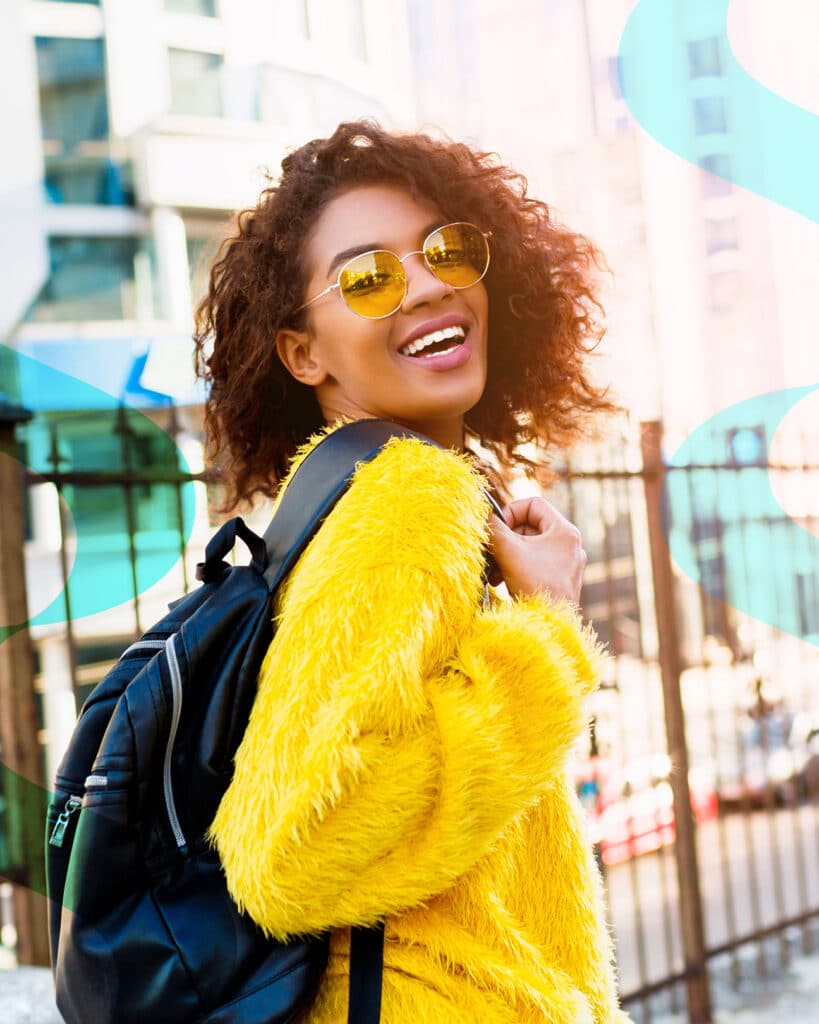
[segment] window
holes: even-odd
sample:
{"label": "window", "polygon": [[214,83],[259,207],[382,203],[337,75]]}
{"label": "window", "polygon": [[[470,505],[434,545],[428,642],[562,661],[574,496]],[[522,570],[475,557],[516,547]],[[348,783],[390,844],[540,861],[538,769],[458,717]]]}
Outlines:
{"label": "window", "polygon": [[727,218],[715,219],[707,218],[705,222],[705,234],[706,250],[709,255],[726,250],[735,250],[739,248],[737,223],[735,218]]}
{"label": "window", "polygon": [[724,196],[730,194],[732,190],[731,176],[732,168],[730,155],[724,154],[712,154],[700,158],[698,163],[703,172],[701,176],[701,195],[705,198]]}
{"label": "window", "polygon": [[708,278],[708,303],[710,311],[716,313],[723,313],[731,311],[737,304],[739,296],[739,274],[735,271],[726,271],[710,274]]}
{"label": "window", "polygon": [[191,14],[209,17],[216,17],[216,5],[215,0],[164,0],[164,8],[168,11],[176,13]]}
{"label": "window", "polygon": [[688,53],[689,75],[691,79],[707,76],[718,76],[722,74],[723,68],[721,41],[720,37],[715,36],[688,42],[687,49]]}
{"label": "window", "polygon": [[133,187],[130,164],[111,158],[103,40],[48,37],[37,37],[35,41],[38,72],[40,115],[44,154],[46,196],[51,203],[133,204]]}
{"label": "window", "polygon": [[797,605],[799,612],[801,635],[805,637],[816,632],[816,624],[819,619],[819,591],[815,574],[801,571],[796,573]]}
{"label": "window", "polygon": [[612,96],[616,100],[622,99],[622,92],[620,84],[620,60],[618,56],[609,56],[607,63],[607,73],[608,81]]}
{"label": "window", "polygon": [[50,275],[27,319],[37,322],[63,322],[149,318],[155,315],[153,300],[153,262],[149,240],[133,237],[52,237],[49,241]]}
{"label": "window", "polygon": [[192,299],[194,303],[198,303],[207,293],[210,270],[220,243],[227,233],[227,225],[221,221],[206,230],[199,227],[193,231],[189,228],[186,242]]}
{"label": "window", "polygon": [[175,114],[198,116],[221,117],[223,113],[221,84],[222,56],[215,54],[170,48],[168,52],[171,104],[171,112]]}
{"label": "window", "polygon": [[705,97],[693,99],[694,131],[698,135],[717,133],[724,133],[728,132],[726,100],[722,97]]}

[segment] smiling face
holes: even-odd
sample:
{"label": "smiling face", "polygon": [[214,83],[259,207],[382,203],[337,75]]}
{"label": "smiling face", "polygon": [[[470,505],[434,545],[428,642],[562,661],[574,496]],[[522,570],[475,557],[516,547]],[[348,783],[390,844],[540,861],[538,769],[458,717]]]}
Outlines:
{"label": "smiling face", "polygon": [[[360,317],[347,306],[336,288],[308,306],[304,331],[282,329],[275,340],[279,356],[293,377],[314,388],[326,423],[342,417],[392,419],[450,447],[463,447],[463,415],[479,401],[486,385],[488,300],[483,282],[457,290],[435,277],[419,253],[403,261],[408,290],[400,309],[384,319],[370,320]],[[428,233],[448,221],[434,205],[414,199],[400,186],[385,184],[354,187],[338,195],[322,210],[306,243],[306,299],[312,298],[337,281],[341,252],[347,260],[353,253],[385,248],[400,256],[420,250]],[[406,348],[419,349],[418,340],[436,331],[446,331],[435,348],[408,354]],[[459,346],[451,355],[431,355],[445,344]]]}

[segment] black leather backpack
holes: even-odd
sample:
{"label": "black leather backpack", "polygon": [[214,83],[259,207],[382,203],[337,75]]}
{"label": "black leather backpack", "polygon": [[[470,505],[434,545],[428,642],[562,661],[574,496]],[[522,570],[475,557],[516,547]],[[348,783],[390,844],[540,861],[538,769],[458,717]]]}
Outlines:
{"label": "black leather backpack", "polygon": [[[294,474],[263,540],[237,518],[226,523],[211,540],[196,574],[204,585],[171,606],[169,613],[128,649],[87,700],[56,777],[55,794],[49,809],[46,838],[51,950],[58,1008],[68,1024],[285,1024],[310,1003],[328,958],[328,936],[296,938],[285,944],[269,940],[231,901],[218,857],[203,837],[232,776],[233,762],[254,699],[260,665],[272,638],[272,602],[276,589],[347,486],[358,462],[374,458],[391,436],[422,436],[385,420],[362,420],[337,429],[320,442]],[[379,1020],[384,927],[375,930],[353,929],[349,1019],[357,1024]],[[239,536],[253,556],[249,567],[231,566],[223,560]]]}

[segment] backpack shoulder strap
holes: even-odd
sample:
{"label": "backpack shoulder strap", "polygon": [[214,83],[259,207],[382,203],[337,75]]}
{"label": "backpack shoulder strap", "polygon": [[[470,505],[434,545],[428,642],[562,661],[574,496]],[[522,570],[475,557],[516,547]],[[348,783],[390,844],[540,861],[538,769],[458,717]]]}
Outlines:
{"label": "backpack shoulder strap", "polygon": [[382,922],[372,928],[352,927],[349,978],[348,1024],[377,1024],[380,1018],[382,988],[383,950],[385,926]]}
{"label": "backpack shoulder strap", "polygon": [[346,490],[355,471],[356,463],[372,461],[391,437],[413,437],[439,447],[436,442],[410,429],[384,419],[364,419],[341,426],[321,440],[300,465],[289,482],[271,523],[264,535],[268,561],[264,576],[272,593],[298,559],[312,536]]}
{"label": "backpack shoulder strap", "polygon": [[[344,425],[325,437],[299,466],[288,485],[271,523],[264,535],[268,562],[264,575],[272,593],[295,563],[310,539],[349,485],[357,463],[373,460],[391,437],[414,437],[431,444],[437,444],[425,436],[387,420],[366,419]],[[377,1024],[380,1017],[384,927],[382,923],[371,929],[355,927],[351,929],[350,987],[348,1021],[352,1024]]]}

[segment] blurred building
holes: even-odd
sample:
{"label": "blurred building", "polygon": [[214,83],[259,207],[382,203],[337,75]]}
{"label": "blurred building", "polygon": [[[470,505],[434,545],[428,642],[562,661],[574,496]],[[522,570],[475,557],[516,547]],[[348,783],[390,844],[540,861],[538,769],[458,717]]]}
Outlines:
{"label": "blurred building", "polygon": [[[23,433],[27,464],[44,474],[117,468],[161,472],[170,466],[166,430],[171,429],[193,470],[202,468],[200,389],[192,375],[192,307],[205,288],[208,261],[236,209],[255,203],[269,169],[274,176],[287,149],[331,132],[341,120],[373,115],[389,126],[408,126],[414,114],[405,6],[401,0],[380,5],[358,0],[48,0],[13,0],[4,8],[3,55],[4,158],[0,170],[0,212],[4,219],[1,340],[18,355],[0,352],[0,389],[38,414]],[[30,488],[27,562],[31,614],[36,614],[58,595],[71,561],[74,529],[94,538],[93,579],[116,572],[144,590],[146,566],[167,548],[178,555],[180,514],[173,487],[154,485],[85,488],[68,481],[61,491],[72,512],[61,520],[57,491],[51,483]],[[69,640],[60,624],[35,629],[47,733],[57,754],[74,719],[71,673],[84,694],[136,626],[126,605],[106,618],[80,618]],[[145,416],[122,416],[123,404],[141,410]],[[68,563],[60,567],[60,540],[66,541]],[[138,571],[130,563],[136,550],[140,558]]]}
{"label": "blurred building", "polygon": [[[116,395],[136,390],[160,391],[156,367],[172,365],[159,351],[176,338],[189,348],[192,301],[203,289],[200,253],[221,234],[231,213],[257,198],[265,167],[275,173],[286,148],[329,131],[343,118],[374,114],[389,124],[406,123],[412,115],[403,3],[374,7],[359,0],[283,0],[272,5],[261,0],[82,0],[78,2],[14,2],[9,49],[17,53],[13,98],[4,101],[16,109],[17,134],[29,141],[29,174],[35,171],[41,191],[40,232],[47,248],[48,279],[35,295],[18,288],[27,307],[14,342],[25,353],[78,375]],[[148,353],[147,377],[132,374],[135,359]],[[191,380],[172,385],[171,393],[184,399]],[[37,138],[39,152],[31,159],[31,138]]]}
{"label": "blurred building", "polygon": [[[630,411],[632,420],[662,419],[669,454],[693,428],[721,409],[766,391],[819,381],[819,350],[812,339],[819,314],[819,234],[814,223],[730,183],[731,165],[740,146],[736,132],[755,124],[753,108],[736,109],[736,71],[726,59],[729,45],[748,72],[796,103],[819,112],[816,77],[805,60],[787,58],[794,36],[813,39],[819,31],[819,9],[807,0],[789,0],[784,10],[756,1],[730,7],[727,40],[716,33],[703,5],[671,0],[664,26],[676,55],[669,116],[688,124],[697,165],[668,152],[634,121],[622,93],[617,49],[634,0],[519,0],[502,19],[488,2],[418,0],[411,9],[420,120],[494,150],[528,176],[532,193],[548,202],[559,220],[591,237],[604,253],[613,275],[602,280],[607,332],[599,351],[597,372]],[[683,525],[697,549],[702,578],[719,594],[726,540],[719,511],[709,502]],[[735,431],[727,431],[717,458],[737,465],[763,457],[769,442],[751,410]],[[705,632],[726,634],[726,606],[705,593],[703,611],[695,587],[689,593],[687,622],[693,639]],[[593,537],[592,547],[620,550],[624,525],[622,508],[611,523],[609,539]],[[596,583],[594,558],[585,577],[593,592],[611,584]],[[760,131],[757,156],[762,164],[769,157]],[[615,615],[631,616],[628,598]],[[638,527],[643,522],[632,502],[631,515]],[[576,509],[581,529],[584,503]]]}

